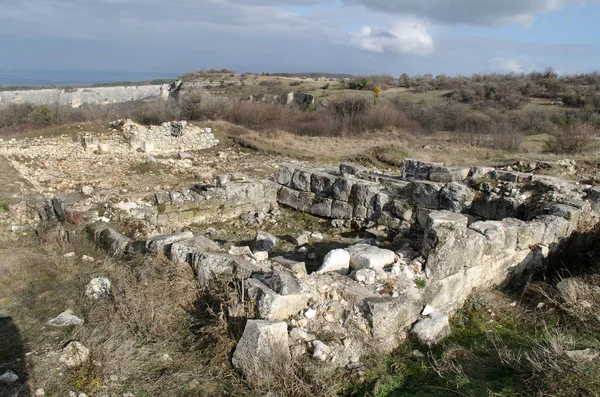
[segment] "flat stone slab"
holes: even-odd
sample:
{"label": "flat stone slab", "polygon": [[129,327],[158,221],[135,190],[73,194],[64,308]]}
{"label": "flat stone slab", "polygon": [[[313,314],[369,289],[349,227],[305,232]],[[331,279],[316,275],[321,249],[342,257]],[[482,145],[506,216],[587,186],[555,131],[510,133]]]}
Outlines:
{"label": "flat stone slab", "polygon": [[358,244],[346,248],[346,251],[350,253],[350,264],[351,268],[356,270],[363,269],[382,269],[385,267],[394,263],[396,257],[393,251],[366,244]]}

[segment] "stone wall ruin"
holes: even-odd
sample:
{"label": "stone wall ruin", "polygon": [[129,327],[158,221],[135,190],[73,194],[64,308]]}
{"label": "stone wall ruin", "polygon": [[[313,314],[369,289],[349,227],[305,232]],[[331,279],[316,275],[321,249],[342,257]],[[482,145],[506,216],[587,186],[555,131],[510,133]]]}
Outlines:
{"label": "stone wall ruin", "polygon": [[[523,274],[544,268],[548,256],[576,231],[586,230],[597,224],[600,199],[600,189],[557,178],[512,170],[477,167],[446,167],[442,164],[406,159],[396,175],[370,173],[359,167],[343,164],[337,169],[307,169],[288,164],[280,166],[273,181],[246,180],[238,175],[219,175],[215,185],[198,185],[187,191],[170,192],[160,191],[155,194],[159,222],[174,229],[202,220],[210,222],[213,209],[234,218],[238,209],[285,206],[323,218],[344,222],[356,228],[379,228],[396,235],[395,246],[377,241],[356,239],[351,245],[331,251],[325,258],[321,270],[310,273],[304,263],[285,258],[271,251],[280,237],[259,230],[254,246],[226,248],[202,236],[194,236],[190,231],[154,236],[136,241],[119,233],[106,223],[90,226],[95,242],[115,255],[141,254],[164,254],[173,261],[191,265],[201,288],[226,279],[239,286],[239,300],[227,307],[228,318],[245,318],[252,314],[233,363],[250,376],[255,376],[253,355],[264,355],[266,361],[273,352],[267,345],[277,346],[277,356],[306,357],[332,365],[359,369],[361,357],[376,351],[391,351],[410,335],[429,347],[449,332],[448,317],[461,306],[473,291],[496,284],[503,285]],[[294,236],[301,248],[311,239],[310,235]],[[255,308],[247,311],[249,302]]]}

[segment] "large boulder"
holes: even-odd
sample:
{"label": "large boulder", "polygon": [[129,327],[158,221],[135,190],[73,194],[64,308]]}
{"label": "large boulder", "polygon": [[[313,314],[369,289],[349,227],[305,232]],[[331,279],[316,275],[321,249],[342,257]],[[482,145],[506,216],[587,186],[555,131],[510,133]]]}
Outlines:
{"label": "large boulder", "polygon": [[248,320],[245,327],[244,332],[234,352],[232,360],[234,367],[241,371],[248,380],[259,382],[271,382],[285,375],[285,370],[291,366],[291,358],[288,338],[287,323],[280,321]]}
{"label": "large boulder", "polygon": [[351,268],[356,270],[361,269],[382,269],[387,266],[392,264],[395,260],[395,254],[393,251],[366,244],[356,244],[345,249],[350,255],[350,264]]}
{"label": "large boulder", "polygon": [[313,95],[299,92],[292,92],[287,95],[286,105],[294,104],[298,105],[302,107],[307,107],[315,103],[315,98]]}

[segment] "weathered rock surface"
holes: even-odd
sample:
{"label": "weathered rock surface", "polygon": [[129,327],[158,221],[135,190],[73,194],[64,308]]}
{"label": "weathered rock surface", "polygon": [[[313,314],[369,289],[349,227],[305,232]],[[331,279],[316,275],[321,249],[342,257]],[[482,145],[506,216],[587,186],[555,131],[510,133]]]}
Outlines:
{"label": "weathered rock surface", "polygon": [[47,321],[46,324],[52,326],[57,327],[61,327],[76,326],[84,324],[84,320],[74,315],[71,310],[67,310],[58,315],[58,316]]}
{"label": "weathered rock surface", "polygon": [[366,244],[356,244],[345,249],[350,255],[350,264],[351,268],[356,270],[361,269],[381,269],[395,262],[395,254],[393,251]]}
{"label": "weathered rock surface", "polygon": [[218,279],[223,280],[231,279],[244,280],[249,278],[258,269],[251,263],[239,257],[228,254],[203,252],[201,253],[194,253],[192,257],[192,265],[195,271],[198,280],[201,286],[206,287],[214,280]]}
{"label": "weathered rock surface", "polygon": [[325,257],[321,266],[318,271],[321,274],[332,272],[337,272],[343,274],[347,274],[350,270],[350,256],[349,252],[343,249],[337,249],[329,252]]}
{"label": "weathered rock surface", "polygon": [[9,370],[0,375],[0,383],[5,383],[9,384],[17,382],[19,379],[18,375],[16,375],[13,371]]}
{"label": "weathered rock surface", "polygon": [[[249,295],[256,304],[260,318],[268,320],[284,320],[298,313],[306,307],[310,296],[300,293],[291,293],[284,295],[279,294],[258,279],[248,279],[245,283]],[[288,293],[293,291],[286,291],[282,288],[280,290]],[[282,285],[277,285],[274,287],[278,288]]]}
{"label": "weathered rock surface", "polygon": [[175,243],[194,238],[193,233],[189,231],[174,233],[172,234],[153,237],[146,242],[146,251],[154,254],[161,253],[167,255],[170,251],[171,245]]}
{"label": "weathered rock surface", "polygon": [[111,284],[110,280],[104,277],[98,277],[91,280],[87,285],[85,289],[85,295],[92,299],[98,299],[109,296],[111,291]]}
{"label": "weathered rock surface", "polygon": [[262,231],[258,231],[255,237],[254,246],[255,251],[261,251],[272,252],[277,245],[278,239],[273,235],[269,233]]}
{"label": "weathered rock surface", "polygon": [[411,334],[416,340],[418,342],[431,348],[441,340],[450,335],[451,330],[449,324],[448,316],[438,312],[433,312],[424,318],[418,321],[411,330]]}
{"label": "weathered rock surface", "polygon": [[287,328],[287,323],[279,321],[275,322],[260,320],[248,320],[243,334],[235,349],[232,360],[233,365],[242,372],[247,379],[261,381],[272,381],[279,378],[291,364],[291,357],[289,347]]}
{"label": "weathered rock surface", "polygon": [[192,258],[194,253],[205,252],[219,252],[221,249],[217,243],[203,236],[196,236],[192,238],[174,243],[171,245],[169,258],[173,261],[179,263],[192,263]]}
{"label": "weathered rock surface", "polygon": [[63,348],[59,361],[64,364],[68,367],[77,367],[82,365],[89,360],[90,350],[77,341],[73,341]]}

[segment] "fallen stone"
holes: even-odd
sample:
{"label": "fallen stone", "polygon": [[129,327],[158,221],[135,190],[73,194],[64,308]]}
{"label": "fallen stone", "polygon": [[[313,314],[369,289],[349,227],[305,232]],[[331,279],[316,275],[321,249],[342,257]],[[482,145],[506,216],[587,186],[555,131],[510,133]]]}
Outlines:
{"label": "fallen stone", "polygon": [[260,320],[248,320],[243,334],[235,349],[232,360],[234,367],[241,371],[246,378],[251,381],[262,381],[271,382],[280,377],[291,364],[291,359],[287,329],[287,324],[284,322],[276,322]]}
{"label": "fallen stone", "polygon": [[169,258],[176,263],[191,263],[193,254],[200,252],[219,252],[221,248],[217,243],[203,236],[196,236],[190,239],[176,242],[171,245]]}
{"label": "fallen stone", "polygon": [[257,279],[248,279],[245,283],[248,292],[248,296],[253,299],[256,304],[260,318],[268,320],[284,320],[292,316],[297,314],[306,307],[309,299],[309,295],[301,294],[280,295],[276,292]]}
{"label": "fallen stone", "polygon": [[133,242],[133,240],[121,234],[109,227],[107,227],[99,233],[97,240],[98,245],[102,248],[106,250],[111,256],[118,256],[124,254],[127,250],[128,246]]}
{"label": "fallen stone", "polygon": [[9,384],[17,382],[19,379],[18,375],[16,375],[13,371],[9,370],[1,375],[0,376],[0,383],[7,383]]}
{"label": "fallen stone", "polygon": [[231,246],[228,251],[228,253],[235,256],[246,257],[253,257],[253,254],[251,249],[247,246]]}
{"label": "fallen stone", "polygon": [[278,240],[275,236],[269,233],[262,231],[257,231],[254,242],[254,249],[257,251],[261,251],[272,252],[275,248],[277,244]]}
{"label": "fallen stone", "polygon": [[361,282],[366,284],[369,285],[374,284],[376,280],[376,274],[374,270],[368,269],[360,269],[355,272],[354,277],[357,282]]}
{"label": "fallen stone", "polygon": [[178,242],[190,239],[194,237],[191,231],[182,232],[157,236],[147,240],[145,249],[147,253],[157,254],[162,253],[166,255],[170,252],[171,245]]}
{"label": "fallen stone", "polygon": [[387,266],[392,264],[395,260],[395,253],[390,250],[380,248],[366,244],[356,244],[345,249],[350,255],[350,267],[355,270],[362,269],[382,269]]}
{"label": "fallen stone", "polygon": [[318,340],[316,340],[312,342],[313,350],[312,356],[316,359],[323,362],[327,361],[330,357],[331,353],[331,349],[324,343]]}
{"label": "fallen stone", "polygon": [[223,280],[229,279],[242,280],[248,279],[252,274],[259,270],[253,265],[244,259],[230,254],[202,252],[200,253],[194,253],[192,257],[192,265],[199,283],[203,287],[208,287],[211,282],[216,279]]}
{"label": "fallen stone", "polygon": [[322,274],[332,272],[337,272],[345,275],[349,273],[350,269],[350,256],[349,252],[343,249],[336,249],[329,252],[325,257],[321,266],[318,271],[319,274]]}
{"label": "fallen stone", "polygon": [[94,190],[93,186],[87,185],[83,185],[81,189],[81,193],[88,196],[93,194]]}
{"label": "fallen stone", "polygon": [[193,158],[191,154],[186,152],[179,152],[178,155],[178,159],[180,160],[191,159]]}
{"label": "fallen stone", "polygon": [[91,280],[87,285],[85,289],[85,295],[92,299],[99,299],[110,295],[111,287],[111,282],[107,278],[103,277],[98,277]]}
{"label": "fallen stone", "polygon": [[351,164],[347,163],[343,163],[339,165],[340,172],[344,175],[356,175],[360,173],[364,172],[367,170],[365,168],[359,165]]}
{"label": "fallen stone", "polygon": [[306,266],[304,262],[300,262],[287,259],[283,257],[274,257],[272,261],[279,264],[285,268],[291,271],[299,277],[305,277],[307,274]]}
{"label": "fallen stone", "polygon": [[267,261],[269,257],[269,253],[266,251],[256,251],[252,253],[253,258],[257,261],[259,262],[263,262]]}
{"label": "fallen stone", "polygon": [[427,346],[430,348],[437,344],[440,341],[450,335],[451,332],[447,315],[434,311],[424,318],[418,321],[411,330],[411,335],[415,338],[417,342]]}
{"label": "fallen stone", "polygon": [[69,368],[81,366],[88,361],[90,353],[89,349],[84,346],[78,341],[73,341],[68,344],[62,351],[59,361],[64,364]]}
{"label": "fallen stone", "polygon": [[304,245],[309,243],[310,239],[310,232],[304,231],[306,232],[297,233],[292,235],[291,238],[292,242],[297,245],[300,246]]}
{"label": "fallen stone", "polygon": [[63,327],[76,326],[84,324],[84,320],[74,315],[71,310],[67,310],[58,315],[58,316],[47,321],[46,324],[51,326],[58,327]]}
{"label": "fallen stone", "polygon": [[289,270],[280,268],[274,271],[270,281],[271,288],[277,293],[281,295],[290,295],[301,294],[302,288],[299,280],[297,276]]}

